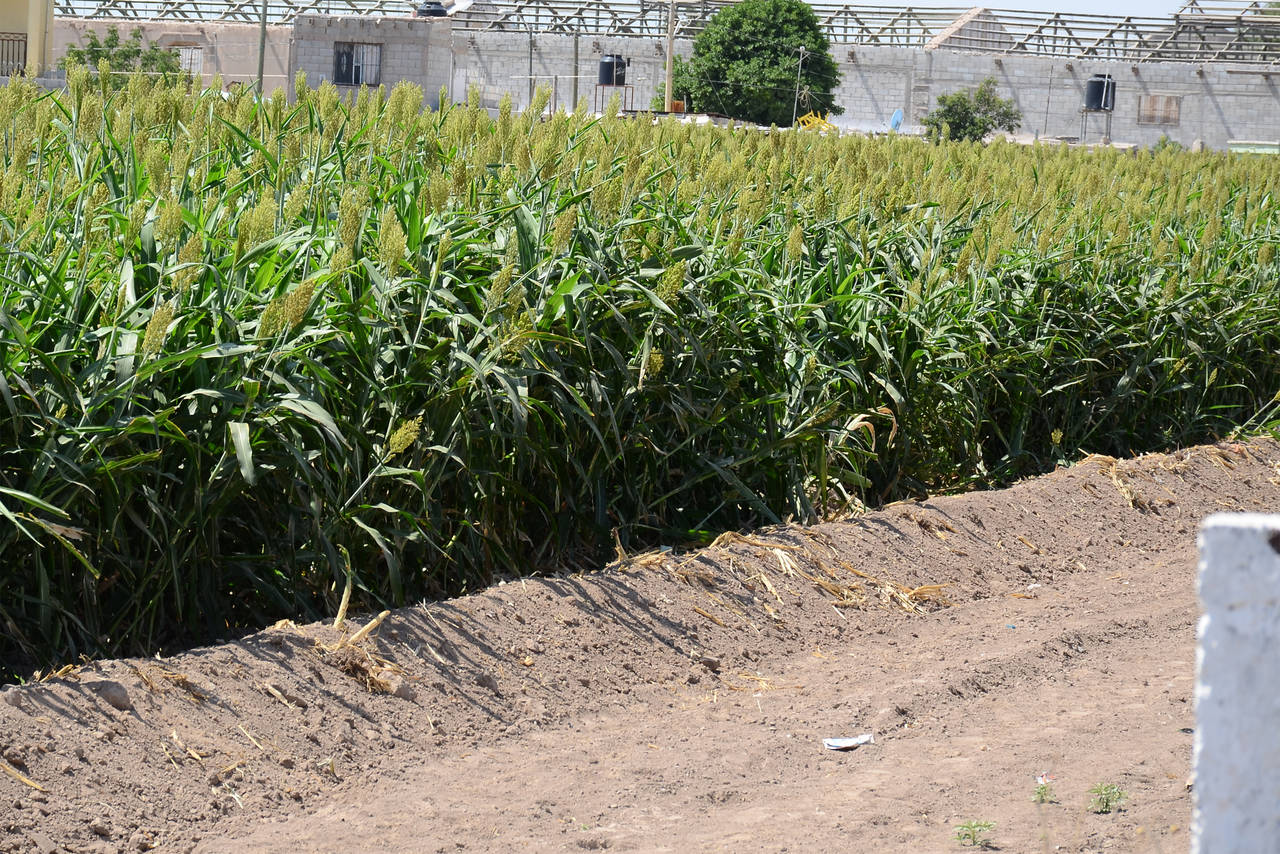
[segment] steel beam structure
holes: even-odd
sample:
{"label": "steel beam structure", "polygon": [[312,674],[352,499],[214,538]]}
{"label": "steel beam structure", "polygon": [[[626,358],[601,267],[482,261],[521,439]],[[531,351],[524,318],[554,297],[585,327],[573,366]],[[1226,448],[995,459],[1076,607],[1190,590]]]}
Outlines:
{"label": "steel beam structure", "polygon": [[[1280,10],[1261,0],[1239,6],[1239,0],[1192,0],[1170,17],[1106,16],[958,7],[870,6],[818,0],[810,3],[833,44],[907,46],[998,54],[1021,54],[1124,61],[1229,62],[1280,67]],[[451,5],[456,30],[666,38],[669,0],[473,0],[462,0]],[[54,0],[57,16],[103,19],[257,22],[266,1],[271,22],[289,23],[302,14],[373,16],[412,15],[415,0]],[[694,38],[729,0],[676,0],[676,38]]]}
{"label": "steel beam structure", "polygon": [[[263,0],[54,0],[55,16],[126,21],[156,20],[255,23],[260,21]],[[301,14],[400,16],[410,15],[417,4],[408,0],[265,0],[268,4],[268,20],[272,23],[290,23]]]}

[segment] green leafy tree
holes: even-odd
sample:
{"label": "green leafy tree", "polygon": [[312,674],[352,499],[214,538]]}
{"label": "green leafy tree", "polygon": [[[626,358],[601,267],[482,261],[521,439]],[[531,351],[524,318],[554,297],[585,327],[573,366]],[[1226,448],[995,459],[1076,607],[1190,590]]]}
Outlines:
{"label": "green leafy tree", "polygon": [[151,44],[144,46],[141,28],[132,29],[128,41],[122,40],[117,28],[113,26],[108,29],[105,37],[100,39],[93,30],[86,33],[83,45],[70,47],[59,65],[63,68],[74,65],[82,65],[94,69],[102,68],[103,61],[112,72],[128,72],[137,71],[172,74],[181,70],[177,52]]}
{"label": "green leafy tree", "polygon": [[676,59],[674,75],[674,96],[684,99],[690,109],[727,114],[734,118],[761,124],[791,125],[797,100],[797,69],[800,65],[798,114],[814,111],[840,113],[833,100],[833,92],[840,78],[837,66],[830,54],[830,44],[810,6],[802,0],[743,0],[719,10],[695,41],[691,60]]}
{"label": "green leafy tree", "polygon": [[938,96],[937,105],[923,120],[927,136],[935,141],[940,139],[980,141],[996,129],[1015,131],[1021,124],[1022,116],[1012,100],[1000,98],[996,92],[996,81],[988,76],[976,89]]}

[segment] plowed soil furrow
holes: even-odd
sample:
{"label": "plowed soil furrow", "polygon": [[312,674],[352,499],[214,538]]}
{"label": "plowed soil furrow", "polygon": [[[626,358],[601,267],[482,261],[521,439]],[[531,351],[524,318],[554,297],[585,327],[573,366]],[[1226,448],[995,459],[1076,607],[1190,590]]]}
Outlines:
{"label": "plowed soil furrow", "polygon": [[[325,851],[376,844],[386,850],[449,851],[459,839],[486,850],[576,848],[645,851],[848,851],[853,841],[894,851],[953,850],[952,826],[970,818],[996,820],[995,840],[1006,850],[1094,850],[1095,846],[1129,851],[1182,849],[1190,809],[1185,784],[1191,739],[1190,669],[1194,656],[1195,601],[1188,583],[1174,596],[1160,596],[1154,582],[1112,581],[1100,592],[1093,577],[1078,577],[1062,589],[1035,600],[985,600],[955,608],[946,618],[899,623],[867,647],[851,649],[816,643],[810,652],[768,662],[764,690],[728,690],[700,685],[642,691],[613,709],[428,763],[401,780],[340,797],[313,814],[200,848],[209,852],[263,850],[280,843],[292,850]],[[1123,821],[1087,812],[1089,786],[1114,779],[1133,797]],[[823,751],[821,738],[875,731],[878,743],[847,754]],[[1059,804],[1032,805],[1036,774],[1052,773]],[[1189,550],[1182,573],[1189,581],[1195,560]]]}
{"label": "plowed soil furrow", "polygon": [[[899,505],[850,522],[763,532],[688,555],[646,555],[597,574],[509,583],[470,597],[396,613],[364,644],[333,652],[342,635],[329,627],[280,626],[242,642],[157,660],[105,662],[0,696],[0,746],[8,765],[45,791],[0,775],[0,850],[253,852],[593,850],[662,851],[954,851],[954,826],[969,819],[994,821],[993,842],[1008,851],[1172,851],[1185,849],[1193,716],[1196,526],[1206,514],[1225,509],[1272,510],[1280,505],[1280,447],[1260,440],[1120,463],[1098,458],[1008,490]],[[1130,795],[1121,812],[1100,816],[1087,810],[1090,786],[1114,781]],[[870,732],[876,742],[845,753],[824,750],[822,738]],[[1055,803],[1031,803],[1039,774],[1051,774]],[[118,682],[130,707],[114,708],[95,679]]]}

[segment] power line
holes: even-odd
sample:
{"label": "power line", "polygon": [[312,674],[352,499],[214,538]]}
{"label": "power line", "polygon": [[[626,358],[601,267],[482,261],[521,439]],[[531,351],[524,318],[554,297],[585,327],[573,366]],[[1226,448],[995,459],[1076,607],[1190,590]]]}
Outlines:
{"label": "power line", "polygon": [[795,99],[793,103],[793,113],[792,124],[794,125],[797,117],[800,94],[801,77],[804,60],[807,50],[805,46],[801,45],[798,49],[799,55],[796,78],[795,91]]}
{"label": "power line", "polygon": [[[714,80],[699,75],[697,79],[709,84],[716,84],[741,88],[753,91],[767,90],[769,91],[791,93],[795,90],[791,85],[783,87],[749,83],[738,81]],[[834,91],[816,91],[810,90],[812,95],[830,97],[834,95]]]}

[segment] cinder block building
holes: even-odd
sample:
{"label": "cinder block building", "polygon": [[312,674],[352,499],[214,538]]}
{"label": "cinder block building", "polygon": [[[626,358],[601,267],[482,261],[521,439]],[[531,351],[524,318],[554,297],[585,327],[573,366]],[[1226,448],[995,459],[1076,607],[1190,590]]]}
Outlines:
{"label": "cinder block building", "polygon": [[448,18],[400,16],[330,16],[307,15],[298,17],[293,26],[290,59],[290,69],[304,72],[313,85],[327,80],[342,88],[385,85],[389,88],[402,79],[422,85],[429,103],[436,105],[439,91],[447,86],[453,60],[452,23]]}
{"label": "cinder block building", "polygon": [[[1002,96],[1013,99],[1023,114],[1023,132],[1039,138],[1153,144],[1162,138],[1219,149],[1280,141],[1280,14],[1259,0],[1192,0],[1170,17],[1104,16],[974,8],[958,14],[953,10],[839,4],[834,0],[811,3],[827,33],[841,73],[834,100],[845,110],[836,123],[862,131],[886,131],[895,112],[902,110],[901,132],[915,132],[938,97],[995,78]],[[459,101],[474,87],[491,107],[508,94],[518,107],[529,103],[537,86],[549,86],[556,106],[572,106],[582,97],[599,110],[613,93],[622,96],[624,108],[645,109],[663,87],[667,50],[688,57],[695,37],[724,2],[656,3],[640,0],[587,4],[565,0],[458,0],[450,5],[404,0],[266,0],[266,28],[262,28],[263,3],[235,0],[55,0],[54,60],[91,30],[141,27],[147,39],[178,51],[184,66],[210,80],[216,72],[226,83],[255,81],[261,44],[264,88],[290,87],[296,71],[351,89],[408,80],[422,85],[432,103],[439,90]],[[627,60],[625,84],[601,87],[597,75],[602,59],[615,54]],[[1098,76],[1106,76],[1111,97],[1104,109],[1087,109],[1086,96]]]}

